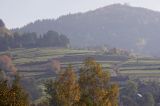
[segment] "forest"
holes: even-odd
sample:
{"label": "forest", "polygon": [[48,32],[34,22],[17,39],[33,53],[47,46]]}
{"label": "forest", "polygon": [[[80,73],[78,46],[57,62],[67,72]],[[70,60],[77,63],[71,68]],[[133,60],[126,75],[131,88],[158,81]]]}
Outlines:
{"label": "forest", "polygon": [[68,38],[65,35],[57,33],[58,32],[52,31],[48,31],[48,32],[38,37],[38,35],[36,33],[32,32],[25,33],[21,34],[17,32],[13,33],[13,35],[6,35],[0,34],[0,51],[9,50],[9,49],[18,48],[27,48],[44,47],[68,47],[70,42]]}

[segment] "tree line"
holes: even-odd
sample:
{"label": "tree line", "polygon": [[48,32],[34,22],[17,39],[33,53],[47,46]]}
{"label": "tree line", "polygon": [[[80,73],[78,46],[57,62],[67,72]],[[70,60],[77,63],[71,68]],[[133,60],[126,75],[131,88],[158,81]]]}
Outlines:
{"label": "tree line", "polygon": [[70,42],[68,38],[67,39],[66,35],[60,34],[54,31],[48,31],[48,32],[42,35],[38,36],[36,33],[32,32],[25,33],[21,34],[17,32],[15,32],[12,36],[6,35],[1,35],[0,33],[0,49],[1,51],[10,49],[15,48],[25,48],[42,47],[66,47],[68,46]]}

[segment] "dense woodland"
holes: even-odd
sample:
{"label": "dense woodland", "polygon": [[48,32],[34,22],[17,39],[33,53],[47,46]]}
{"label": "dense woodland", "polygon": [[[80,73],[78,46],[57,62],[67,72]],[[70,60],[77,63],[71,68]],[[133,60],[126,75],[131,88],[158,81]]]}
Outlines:
{"label": "dense woodland", "polygon": [[69,44],[70,43],[68,38],[65,35],[57,33],[58,32],[52,31],[48,31],[48,32],[38,37],[36,33],[32,32],[32,33],[30,32],[21,34],[17,32],[16,32],[12,35],[8,36],[10,35],[4,35],[4,37],[1,33],[0,38],[0,49],[1,51],[10,49],[15,48],[25,48],[42,47],[67,47]]}

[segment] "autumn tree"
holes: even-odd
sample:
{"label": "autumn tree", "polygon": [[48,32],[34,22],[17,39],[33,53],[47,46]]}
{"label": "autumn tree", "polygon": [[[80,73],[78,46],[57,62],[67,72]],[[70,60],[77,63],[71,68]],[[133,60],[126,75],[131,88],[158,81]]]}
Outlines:
{"label": "autumn tree", "polygon": [[45,83],[46,91],[46,92],[49,96],[49,102],[51,106],[75,106],[77,102],[78,102],[80,97],[79,86],[77,82],[77,77],[75,73],[74,72],[74,71],[70,65],[65,71],[61,71],[61,72],[58,77],[57,77],[55,81],[50,80]]}
{"label": "autumn tree", "polygon": [[118,91],[119,93],[118,87],[117,85],[113,85],[109,84],[109,73],[105,71],[102,71],[102,69],[101,65],[96,62],[96,61],[92,59],[88,59],[84,62],[84,66],[81,68],[80,73],[79,83],[80,87],[81,94],[80,105],[89,106],[117,106],[118,104]]}
{"label": "autumn tree", "polygon": [[5,79],[6,77],[6,75],[4,71],[0,69],[0,81]]}
{"label": "autumn tree", "polygon": [[7,80],[0,80],[0,106],[9,106],[8,96],[9,97],[10,97],[9,94],[9,90],[7,82]]}
{"label": "autumn tree", "polygon": [[61,64],[59,60],[51,60],[50,64],[49,65],[49,70],[53,71],[54,73],[58,74],[61,69]]}
{"label": "autumn tree", "polygon": [[9,83],[8,80],[4,79],[0,81],[0,106],[29,106],[29,103],[28,96],[24,89],[21,87],[19,77],[17,76],[15,76],[15,79],[14,79],[12,84]]}
{"label": "autumn tree", "polygon": [[29,106],[29,100],[27,92],[24,90],[20,83],[20,77],[17,75],[16,74],[14,81],[13,79],[13,83],[10,90],[11,100],[11,102],[10,103],[15,105],[12,106]]}
{"label": "autumn tree", "polygon": [[15,75],[17,71],[17,69],[12,62],[12,61],[11,57],[10,57],[6,55],[2,55],[1,57],[0,55],[0,68],[6,72],[8,72],[12,74],[10,75]]}
{"label": "autumn tree", "polygon": [[[17,73],[17,68],[13,65],[12,60],[9,56],[5,55],[1,55],[3,56],[0,56],[0,68],[3,70],[0,70],[0,106],[29,106],[28,94],[27,94],[23,88],[20,83],[20,78],[18,74]],[[6,73],[12,73],[8,75],[8,77]]]}

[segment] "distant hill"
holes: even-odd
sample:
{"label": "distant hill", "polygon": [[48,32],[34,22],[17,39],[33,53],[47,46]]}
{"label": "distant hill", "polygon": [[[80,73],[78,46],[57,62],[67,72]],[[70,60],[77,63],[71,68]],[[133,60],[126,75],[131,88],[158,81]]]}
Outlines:
{"label": "distant hill", "polygon": [[53,19],[39,20],[29,24],[19,29],[14,29],[14,31],[25,32],[36,32],[40,34],[48,31],[49,30],[55,30],[59,32],[59,33],[63,33],[67,35],[70,39],[72,46],[74,46],[83,47],[88,46],[111,45],[112,47],[125,48],[123,49],[133,50],[137,51],[137,50],[141,51],[155,55],[159,55],[160,51],[160,48],[158,47],[159,43],[160,35],[160,12],[158,12],[150,10],[143,8],[135,7],[127,6],[129,5],[113,4],[115,5],[110,5],[105,7],[96,9],[97,10],[89,11],[84,13],[70,14],[62,16],[55,20]]}

